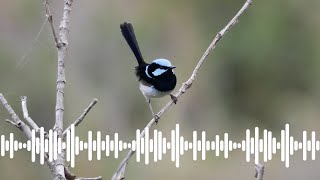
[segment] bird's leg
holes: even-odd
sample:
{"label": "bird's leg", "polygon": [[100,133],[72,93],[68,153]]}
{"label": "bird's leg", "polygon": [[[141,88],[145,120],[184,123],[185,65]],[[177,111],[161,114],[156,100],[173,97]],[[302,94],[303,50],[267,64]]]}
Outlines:
{"label": "bird's leg", "polygon": [[170,96],[174,104],[176,104],[178,100],[177,97],[170,93]]}
{"label": "bird's leg", "polygon": [[154,113],[151,103],[151,99],[147,97],[145,97],[147,102],[148,102],[149,108],[152,114],[154,119],[155,119],[156,124],[159,122],[157,121],[161,118],[156,114]]}

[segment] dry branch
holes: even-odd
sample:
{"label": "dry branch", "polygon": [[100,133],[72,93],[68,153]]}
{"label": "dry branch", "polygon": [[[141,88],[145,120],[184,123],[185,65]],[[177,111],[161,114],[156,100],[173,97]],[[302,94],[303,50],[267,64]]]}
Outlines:
{"label": "dry branch", "polygon": [[[99,101],[95,98],[84,111],[77,119],[73,124],[75,125],[75,127],[79,125],[84,119],[85,117],[92,108],[92,107]],[[68,129],[67,127],[63,133],[63,135],[64,137],[69,129],[70,131],[71,126],[68,127]]]}
{"label": "dry branch", "polygon": [[[224,28],[219,32],[217,34],[201,58],[193,71],[193,72],[190,78],[181,86],[179,90],[175,95],[178,99],[191,87],[200,69],[200,68],[212,50],[215,49],[216,45],[219,41],[226,33],[229,30],[238,22],[238,18],[251,6],[252,2],[252,0],[247,0],[240,10],[238,12]],[[125,157],[114,174],[112,178],[112,180],[120,180],[124,178],[124,174],[126,166],[128,162],[135,152],[136,151],[130,150],[126,157]],[[171,99],[157,114],[158,117],[161,117],[163,113],[167,111],[168,108],[174,103]],[[146,128],[147,127],[150,129],[153,124],[155,123],[155,119],[154,118],[147,124]],[[145,133],[144,129],[140,135],[140,138],[144,137]]]}
{"label": "dry branch", "polygon": [[102,176],[94,177],[88,177],[90,178],[82,177],[77,177],[73,174],[71,173],[67,167],[65,167],[65,171],[66,177],[67,180],[102,180]]}
{"label": "dry branch", "polygon": [[[51,28],[54,40],[56,45],[58,57],[57,70],[56,100],[55,117],[55,124],[53,130],[57,132],[58,137],[63,139],[64,133],[63,129],[64,115],[64,89],[66,84],[65,69],[66,55],[69,43],[68,42],[69,26],[71,10],[73,0],[64,0],[64,7],[62,19],[59,26],[59,36],[58,38],[54,28],[52,14],[51,14],[48,0],[45,0],[45,5],[46,15]],[[53,175],[55,180],[66,179],[66,176],[71,175],[70,171],[66,170],[64,163],[64,149],[60,155],[59,153],[55,162],[55,167],[58,173]],[[77,119],[76,124],[77,125],[81,122],[93,106],[97,103],[97,99],[94,99],[93,101],[82,115]],[[65,132],[70,128],[68,127]],[[89,179],[87,178],[81,178],[84,179]],[[98,179],[96,178],[90,178],[93,179]]]}
{"label": "dry branch", "polygon": [[27,105],[27,98],[26,96],[22,96],[21,99],[22,109],[24,118],[32,128],[32,129],[36,129],[34,130],[38,131],[41,129],[38,126],[32,119],[29,115]]}
{"label": "dry branch", "polygon": [[89,178],[81,177],[74,179],[77,180],[102,180],[102,176],[98,176],[100,177],[95,177]]}
{"label": "dry branch", "polygon": [[[44,5],[47,19],[50,25],[54,40],[57,49],[58,59],[57,67],[56,96],[55,119],[55,124],[53,130],[56,131],[59,138],[63,137],[64,98],[64,90],[66,82],[65,73],[65,64],[66,54],[68,46],[68,41],[69,27],[71,8],[73,0],[64,0],[64,7],[63,16],[59,28],[59,38],[57,35],[54,28],[52,15],[50,11],[49,0],[45,0]],[[51,162],[48,161],[48,153],[44,153],[46,163],[47,163],[52,173],[55,180],[73,180],[77,179],[86,180],[99,180],[103,177],[85,178],[76,178],[76,176],[72,175],[68,169],[64,165],[64,149],[61,153],[57,155],[57,159]],[[3,105],[10,115],[12,120],[5,120],[20,129],[27,137],[30,141],[32,138],[32,132],[29,126],[23,122],[10,106],[5,98],[1,92],[0,95],[0,100]],[[24,95],[21,100],[23,115],[25,119],[34,131],[39,131],[39,127],[32,119],[29,115],[27,105],[27,99]],[[75,124],[76,126],[81,123],[84,118],[93,106],[97,103],[97,99],[94,99],[87,109],[85,109],[84,113],[76,120]],[[69,129],[68,127],[66,131]]]}
{"label": "dry branch", "polygon": [[7,120],[7,122],[9,122],[13,124],[17,127],[26,135],[28,139],[31,139],[32,137],[32,133],[30,127],[23,122],[15,112],[9,104],[1,92],[0,95],[0,100],[3,105],[10,115],[12,120]]}
{"label": "dry branch", "polygon": [[259,180],[263,180],[264,172],[264,166],[261,164],[256,164],[255,167],[255,172],[256,170],[255,177],[256,179]]}
{"label": "dry branch", "polygon": [[[0,94],[0,100],[3,105],[10,115],[12,119],[13,120],[6,120],[6,122],[8,122],[15,126],[19,129],[25,134],[29,141],[30,140],[32,139],[32,132],[29,126],[24,123],[15,112],[8,103],[6,99],[5,98],[1,92]],[[53,174],[57,174],[57,173],[54,162],[52,162],[46,161],[46,162],[50,169],[52,173]],[[45,154],[45,158],[47,161],[48,157],[48,155],[46,152]],[[37,126],[34,122],[35,126]]]}
{"label": "dry branch", "polygon": [[51,29],[55,43],[56,46],[58,47],[59,42],[58,41],[57,35],[56,34],[53,23],[53,17],[51,13],[48,0],[46,0],[44,4],[45,6],[45,10],[47,19],[50,24]]}
{"label": "dry branch", "polygon": [[[58,137],[62,138],[63,129],[64,107],[64,90],[66,82],[65,73],[65,66],[66,56],[68,45],[69,24],[70,20],[71,8],[73,0],[64,0],[64,5],[63,16],[59,28],[59,38],[55,33],[53,25],[52,15],[50,14],[50,10],[48,4],[48,0],[45,3],[47,16],[49,23],[50,23],[54,39],[57,49],[58,56],[57,71],[56,101],[55,116],[55,122],[54,129],[57,133]],[[57,172],[54,176],[55,180],[65,179],[64,164],[64,150],[62,153],[57,155],[57,160],[55,161]]]}

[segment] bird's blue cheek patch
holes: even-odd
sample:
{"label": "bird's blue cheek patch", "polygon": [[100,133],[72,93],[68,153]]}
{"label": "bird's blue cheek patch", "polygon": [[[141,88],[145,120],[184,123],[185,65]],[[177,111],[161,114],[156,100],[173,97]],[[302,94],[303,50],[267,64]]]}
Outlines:
{"label": "bird's blue cheek patch", "polygon": [[157,68],[156,70],[151,73],[155,76],[158,76],[162,74],[168,70],[164,69]]}

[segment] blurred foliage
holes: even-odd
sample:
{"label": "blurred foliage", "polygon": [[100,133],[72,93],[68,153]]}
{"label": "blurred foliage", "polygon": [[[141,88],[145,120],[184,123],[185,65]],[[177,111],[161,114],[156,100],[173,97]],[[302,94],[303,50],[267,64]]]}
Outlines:
{"label": "blurred foliage", "polygon": [[[235,27],[221,40],[202,68],[192,89],[173,107],[163,117],[161,121],[156,127],[168,137],[177,122],[181,126],[181,134],[187,138],[191,138],[191,131],[207,131],[207,139],[214,139],[216,134],[221,135],[227,131],[231,139],[239,141],[245,137],[245,130],[256,126],[272,130],[277,137],[287,122],[291,124],[291,134],[301,140],[302,130],[319,131],[319,111],[320,83],[318,79],[320,67],[320,20],[320,1],[314,0],[270,0],[268,1],[256,1]],[[70,45],[67,60],[67,83],[65,97],[65,127],[73,122],[94,97],[98,98],[99,102],[76,131],[77,135],[86,139],[87,131],[101,131],[104,135],[118,132],[122,140],[131,141],[135,136],[135,130],[143,128],[151,117],[146,103],[138,88],[134,74],[135,58],[120,33],[119,24],[125,21],[133,22],[140,47],[145,59],[149,61],[159,57],[171,59],[177,67],[176,72],[178,79],[177,89],[190,75],[198,60],[218,31],[229,21],[245,1],[223,0],[171,1],[167,0],[159,1],[153,0],[87,1],[81,0],[74,2],[69,40]],[[45,19],[42,1],[5,0],[0,7],[0,90],[21,118],[20,96],[24,95],[28,97],[29,113],[36,122],[47,129],[51,128],[54,123],[56,69],[56,52],[48,24],[43,25]],[[192,161],[190,152],[181,157],[181,167],[177,169],[171,161],[168,155],[161,162],[145,165],[132,159],[128,165],[126,174],[128,179],[253,179],[253,163],[246,163],[244,153],[238,152],[231,152],[229,160],[209,154],[206,161]],[[20,151],[12,161],[7,157],[1,157],[0,162],[1,179],[51,179],[49,169],[36,163],[31,163],[29,153]],[[293,157],[289,169],[285,168],[278,156],[266,164],[266,179],[314,179],[319,176],[316,171],[320,166],[319,161],[303,162],[299,154]],[[106,179],[110,178],[122,159],[110,158],[88,162],[84,152],[77,157],[76,167],[71,171],[80,176],[96,176],[101,175]],[[6,135],[13,132],[18,140],[24,141],[26,137],[18,130],[3,121],[10,116],[4,109],[0,107],[0,133]],[[54,24],[58,27],[62,11],[62,1],[51,1],[51,8],[54,15]],[[152,100],[155,109],[160,109],[170,98]],[[122,158],[127,153],[123,152],[119,154]]]}

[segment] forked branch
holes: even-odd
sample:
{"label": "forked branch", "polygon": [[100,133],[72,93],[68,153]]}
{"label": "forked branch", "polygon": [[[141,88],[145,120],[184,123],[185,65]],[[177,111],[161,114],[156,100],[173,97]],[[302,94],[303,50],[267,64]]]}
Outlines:
{"label": "forked branch", "polygon": [[[6,122],[8,122],[15,126],[23,132],[28,139],[29,140],[33,139],[32,138],[32,132],[29,126],[23,122],[11,107],[1,92],[0,94],[0,100],[3,105],[10,115],[12,120],[6,120]],[[46,162],[50,169],[53,174],[57,174],[57,172],[55,166],[53,162],[46,161]],[[45,158],[47,161],[48,157],[47,153],[45,153],[45,154]],[[36,126],[38,127],[34,121],[34,126]],[[26,100],[25,98],[24,100]],[[24,106],[23,104],[22,106]]]}
{"label": "forked branch", "polygon": [[[62,19],[60,22],[59,31],[59,37],[55,31],[53,21],[53,17],[50,11],[49,0],[44,0],[45,10],[47,19],[50,24],[51,29],[56,47],[58,56],[57,61],[57,70],[56,93],[55,122],[53,130],[58,133],[57,134],[59,138],[63,138],[64,108],[64,90],[66,82],[65,73],[65,66],[66,56],[68,45],[69,24],[70,20],[71,9],[73,0],[64,0],[64,7]],[[11,120],[5,120],[20,129],[26,135],[29,140],[31,140],[32,136],[31,128],[36,131],[39,131],[39,127],[33,120],[29,115],[27,104],[27,99],[25,96],[21,97],[21,102],[24,120],[25,119],[31,127],[24,123],[14,111],[8,103],[2,93],[0,93],[0,101],[11,116]],[[72,180],[76,179],[89,180],[97,180],[102,179],[102,177],[88,178],[78,178],[70,173],[64,165],[64,149],[63,151],[57,155],[57,159],[52,161],[48,161],[48,153],[45,153],[44,156],[46,162],[51,170],[52,173],[55,180],[66,180],[64,179]],[[81,116],[77,119],[75,123],[76,125],[80,124],[86,115],[90,110],[97,102],[97,99],[94,99],[93,101]]]}
{"label": "forked branch", "polygon": [[29,115],[27,105],[27,98],[26,96],[22,96],[21,99],[22,109],[24,118],[32,128],[32,129],[36,129],[34,130],[38,131],[41,129],[38,126]]}

